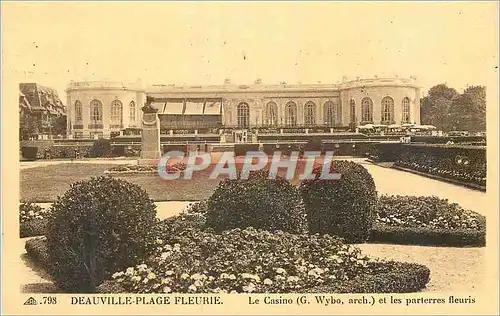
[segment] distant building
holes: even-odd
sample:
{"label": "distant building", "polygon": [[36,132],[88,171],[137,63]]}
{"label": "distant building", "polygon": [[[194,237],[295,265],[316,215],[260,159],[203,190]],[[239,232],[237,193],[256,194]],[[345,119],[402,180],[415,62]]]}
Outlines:
{"label": "distant building", "polygon": [[407,123],[420,124],[420,90],[414,79],[390,78],[346,80],[339,84],[292,84],[266,85],[260,79],[251,85],[237,85],[228,80],[223,85],[213,86],[192,86],[154,85],[144,89],[139,82],[132,83],[100,81],[96,82],[71,82],[67,88],[68,122],[68,134],[76,138],[101,137],[107,138],[129,128],[140,128],[142,116],[141,108],[147,96],[152,96],[160,117],[162,130],[181,130],[187,132],[218,128],[244,130],[258,128],[313,128],[317,127],[334,128],[370,124],[401,125]]}
{"label": "distant building", "polygon": [[66,109],[63,103],[60,99],[56,90],[52,88],[39,85],[35,83],[20,83],[19,86],[20,94],[19,101],[21,120],[22,124],[27,124],[27,118],[29,117],[30,123],[35,130],[32,134],[36,134],[37,138],[50,138],[57,134],[54,128],[55,121],[58,117],[65,116]]}

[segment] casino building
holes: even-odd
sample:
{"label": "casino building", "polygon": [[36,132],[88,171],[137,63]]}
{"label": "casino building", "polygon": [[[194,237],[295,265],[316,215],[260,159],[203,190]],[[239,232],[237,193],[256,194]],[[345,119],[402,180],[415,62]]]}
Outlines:
{"label": "casino building", "polygon": [[156,85],[144,88],[140,82],[71,82],[67,89],[67,112],[68,136],[75,138],[107,138],[120,135],[129,130],[140,129],[142,113],[141,109],[148,95],[154,98],[153,106],[157,108],[161,124],[161,132],[168,135],[210,133],[219,134],[229,131],[242,133],[246,136],[247,131],[266,130],[270,129],[282,132],[288,130],[311,132],[332,132],[339,130],[349,130],[356,126],[371,124],[379,124],[396,126],[407,123],[420,124],[420,90],[414,78],[376,78],[347,81],[337,84],[291,84],[267,85],[257,81],[251,85],[236,85],[227,80],[223,85],[192,86]]}

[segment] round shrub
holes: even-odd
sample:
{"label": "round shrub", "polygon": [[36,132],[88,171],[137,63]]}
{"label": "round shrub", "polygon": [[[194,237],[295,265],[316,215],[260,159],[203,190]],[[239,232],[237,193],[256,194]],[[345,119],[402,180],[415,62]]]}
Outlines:
{"label": "round shrub", "polygon": [[310,180],[305,180],[300,184],[300,189],[307,212],[307,217],[309,225],[309,230],[313,233],[326,233],[338,235],[353,243],[366,241],[369,237],[374,218],[374,211],[377,201],[377,194],[374,181],[371,175],[362,165],[349,161],[334,161],[330,167],[330,173],[341,173],[341,180],[328,180],[319,178],[323,166],[315,168],[313,172],[317,178]]}
{"label": "round shrub", "polygon": [[284,178],[277,176],[273,179],[269,179],[269,173],[263,171],[250,174],[249,179],[228,179],[220,183],[208,201],[207,220],[207,225],[219,232],[227,229],[253,227],[273,231],[280,230],[293,233],[298,233],[307,231],[306,213],[298,189]]}
{"label": "round shrub", "polygon": [[93,292],[97,286],[113,272],[135,264],[149,255],[151,249],[154,244],[153,230],[157,222],[156,217],[156,206],[141,187],[123,180],[102,176],[83,181],[74,183],[68,191],[53,204],[52,212],[47,229],[47,239],[49,255],[53,267],[54,277],[58,286],[68,292]]}
{"label": "round shrub", "polygon": [[109,140],[107,139],[99,139],[94,142],[92,147],[90,151],[90,155],[92,158],[103,157],[108,157],[111,155],[112,151],[111,144]]}

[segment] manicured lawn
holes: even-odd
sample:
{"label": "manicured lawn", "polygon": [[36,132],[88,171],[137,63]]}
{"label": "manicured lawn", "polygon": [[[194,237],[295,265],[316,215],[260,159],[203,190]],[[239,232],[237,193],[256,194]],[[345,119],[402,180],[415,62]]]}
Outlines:
{"label": "manicured lawn", "polygon": [[[69,188],[72,183],[88,179],[94,176],[103,175],[106,170],[119,165],[115,164],[80,163],[76,164],[62,164],[50,165],[42,167],[27,168],[21,170],[21,202],[51,202],[55,201],[56,197],[65,193]],[[209,198],[218,185],[221,180],[227,177],[223,175],[215,179],[208,179],[215,165],[212,166],[202,171],[197,171],[193,173],[193,178],[188,180],[184,179],[166,181],[160,178],[157,173],[141,174],[131,174],[113,175],[113,177],[123,179],[139,185],[146,190],[150,197],[156,201],[195,201]],[[286,170],[280,170],[278,173],[284,177]],[[299,168],[296,173],[297,177],[302,172]],[[295,179],[294,183],[299,183]]]}

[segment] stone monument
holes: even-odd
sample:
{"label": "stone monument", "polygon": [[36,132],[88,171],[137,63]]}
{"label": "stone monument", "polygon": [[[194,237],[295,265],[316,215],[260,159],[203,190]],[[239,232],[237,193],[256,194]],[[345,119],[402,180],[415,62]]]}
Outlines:
{"label": "stone monument", "polygon": [[161,157],[160,138],[160,122],[157,114],[158,110],[151,105],[154,101],[154,97],[147,96],[146,103],[142,109],[143,113],[142,122],[141,151],[140,158],[138,162],[139,165],[156,165]]}

